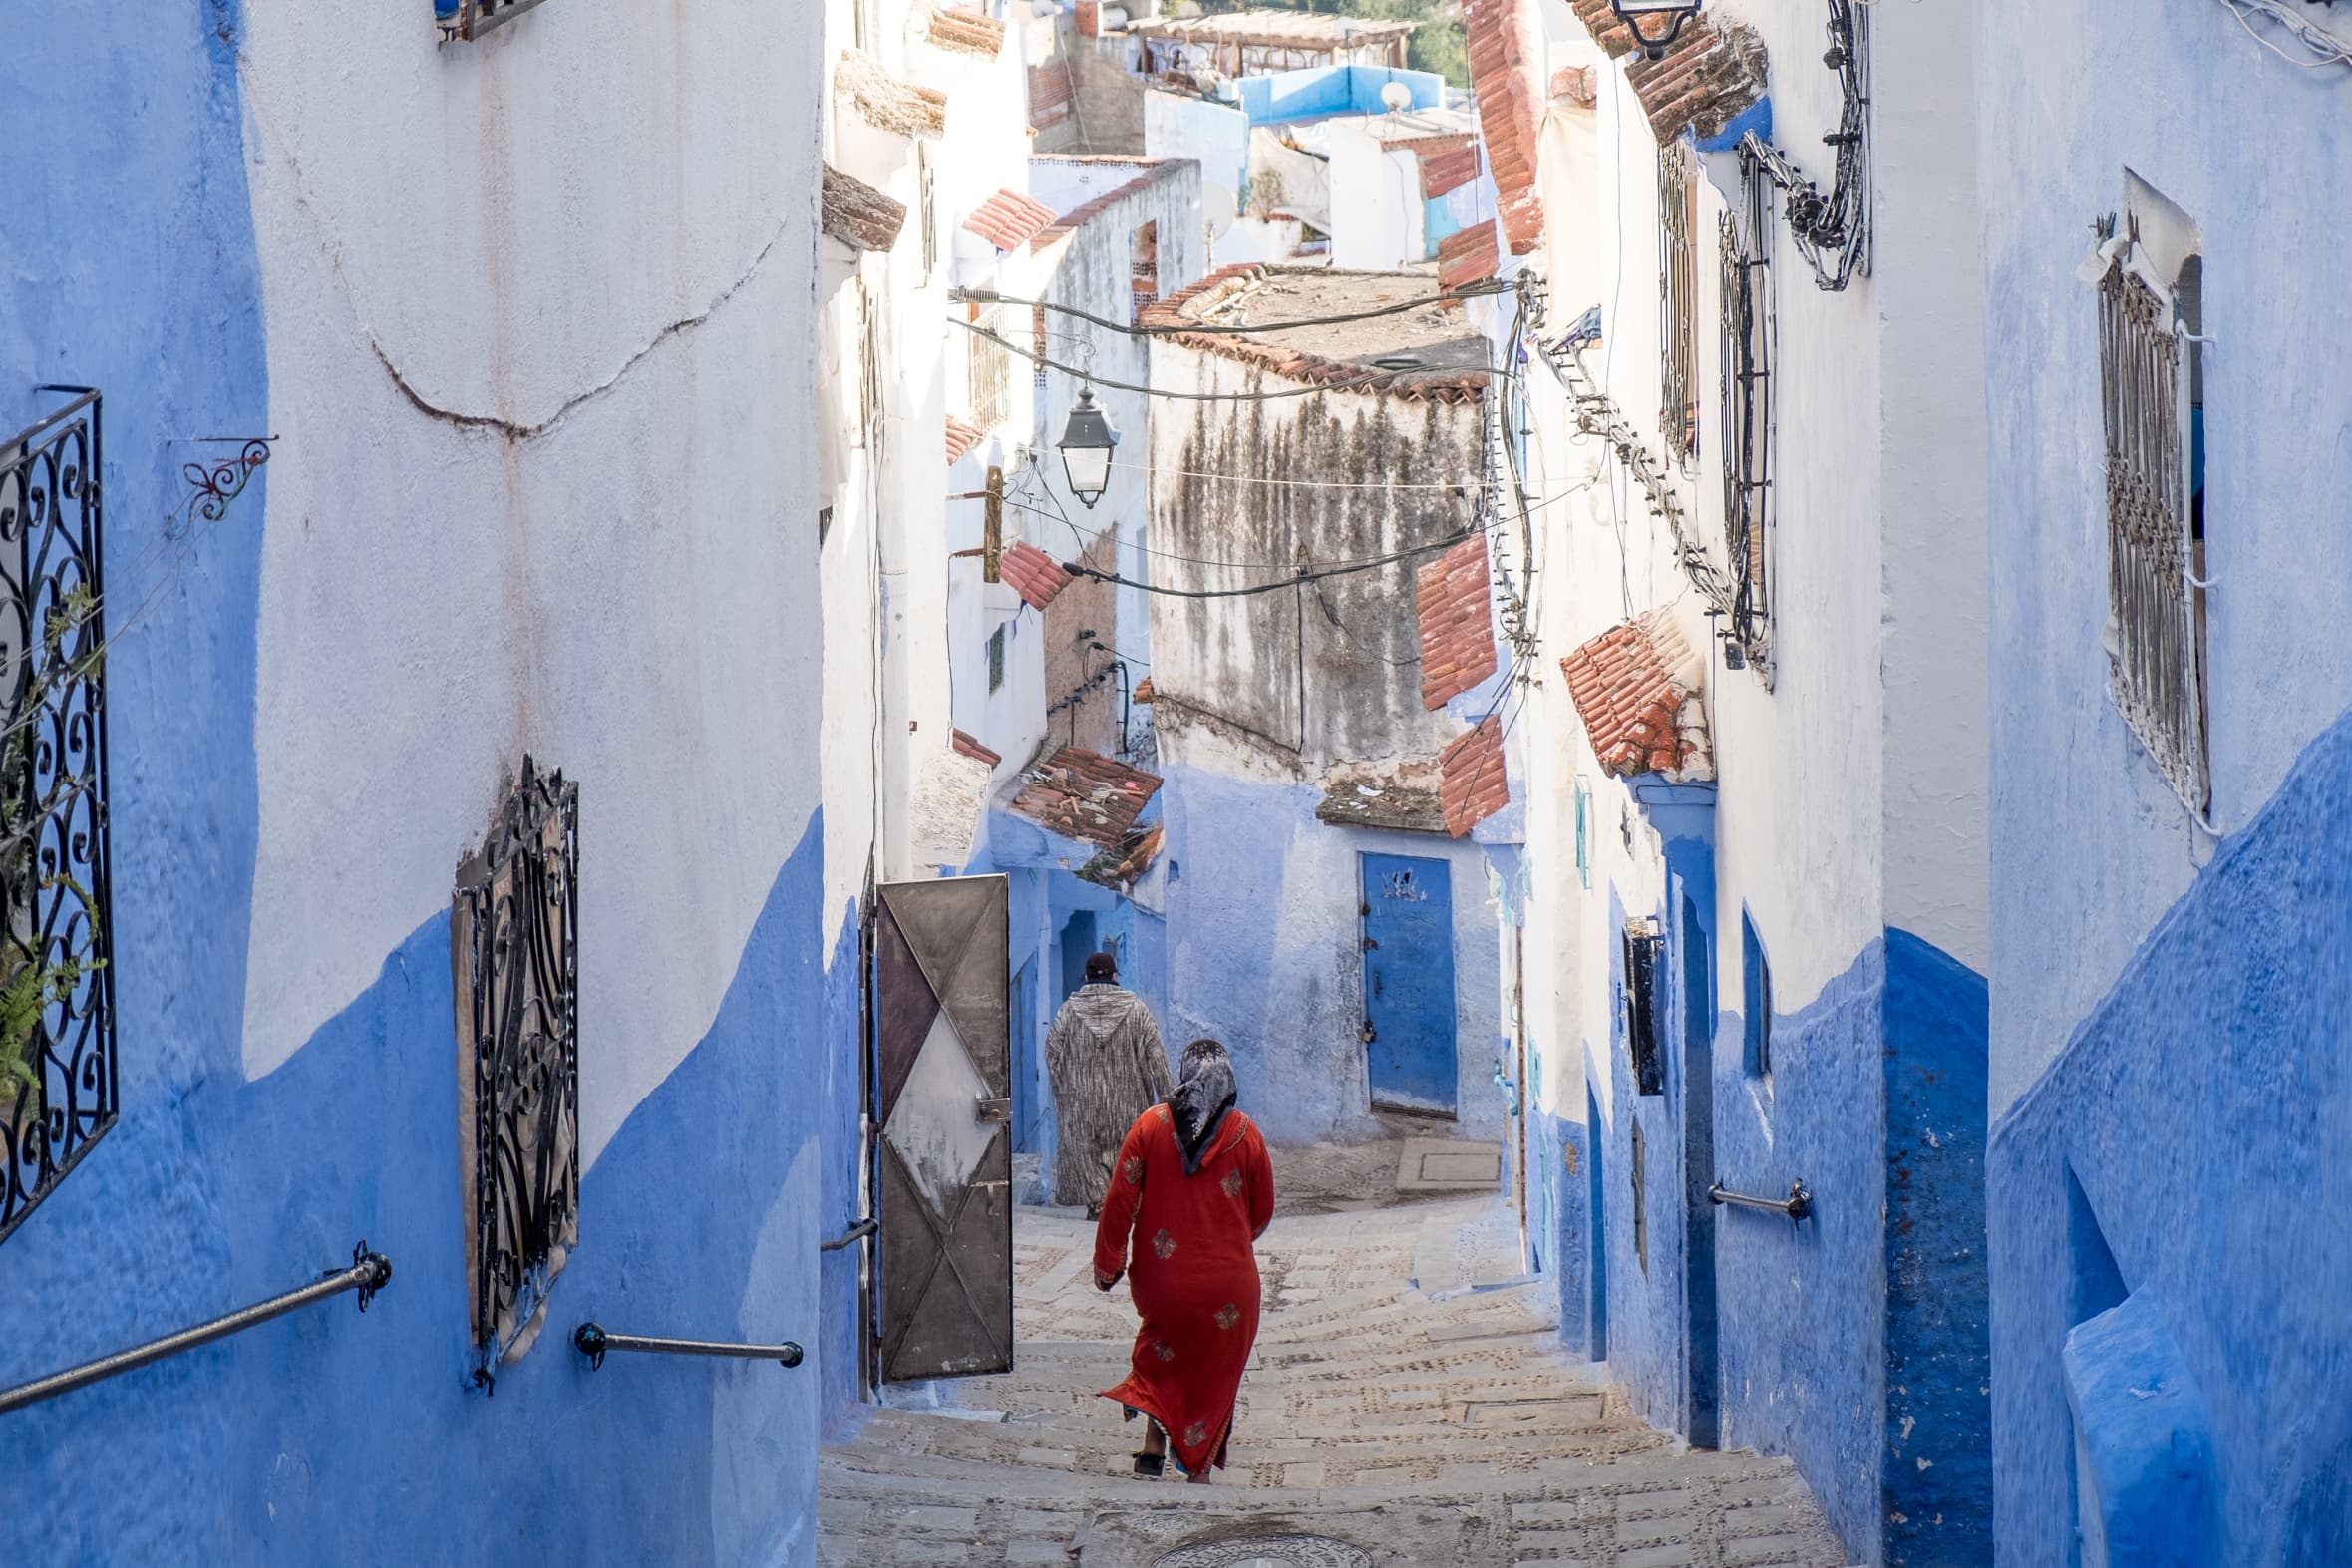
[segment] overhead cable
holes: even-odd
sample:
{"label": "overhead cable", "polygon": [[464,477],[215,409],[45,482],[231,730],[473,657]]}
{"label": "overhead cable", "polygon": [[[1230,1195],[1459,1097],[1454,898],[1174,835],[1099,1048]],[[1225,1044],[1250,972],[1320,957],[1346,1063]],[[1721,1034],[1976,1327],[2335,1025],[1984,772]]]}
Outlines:
{"label": "overhead cable", "polygon": [[1002,295],[991,290],[958,288],[950,291],[950,299],[957,302],[1026,306],[1072,316],[1102,328],[1134,337],[1151,338],[1178,334],[1241,334],[1270,332],[1299,327],[1343,324],[1508,292],[1512,284],[1502,280],[1484,280],[1460,288],[1353,312],[1248,324],[1186,323],[1180,326],[1151,327],[1100,316],[1073,306]]}
{"label": "overhead cable", "polygon": [[1182,392],[1111,380],[1094,375],[1090,369],[1055,360],[1017,344],[989,328],[951,316],[947,320],[973,334],[1027,360],[1080,378],[1091,385],[1139,393],[1158,398],[1190,401],[1265,401],[1353,389],[1436,371],[1449,375],[1490,375],[1492,368],[1482,365],[1436,367],[1420,366],[1395,370],[1371,370],[1362,375],[1324,384],[1272,391]]}

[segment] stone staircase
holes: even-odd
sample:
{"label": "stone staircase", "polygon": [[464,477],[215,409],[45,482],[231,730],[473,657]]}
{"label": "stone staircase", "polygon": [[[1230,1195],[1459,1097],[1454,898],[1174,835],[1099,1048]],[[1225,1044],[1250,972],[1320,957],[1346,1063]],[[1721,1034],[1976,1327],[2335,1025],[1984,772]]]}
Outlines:
{"label": "stone staircase", "polygon": [[1091,1226],[1060,1211],[1023,1209],[1016,1231],[1018,1369],[1009,1375],[903,1392],[823,1457],[821,1564],[1077,1564],[1084,1568],[1215,1568],[1244,1565],[1732,1564],[1835,1568],[1844,1561],[1793,1466],[1751,1454],[1690,1452],[1633,1418],[1620,1400],[1558,1349],[1541,1284],[1516,1281],[1515,1224],[1493,1201],[1281,1218],[1259,1246],[1268,1302],[1225,1469],[1209,1487],[1135,1478],[1130,1457],[1142,1434],[1095,1393],[1122,1378],[1136,1320],[1123,1288],[1106,1296],[1091,1287]]}

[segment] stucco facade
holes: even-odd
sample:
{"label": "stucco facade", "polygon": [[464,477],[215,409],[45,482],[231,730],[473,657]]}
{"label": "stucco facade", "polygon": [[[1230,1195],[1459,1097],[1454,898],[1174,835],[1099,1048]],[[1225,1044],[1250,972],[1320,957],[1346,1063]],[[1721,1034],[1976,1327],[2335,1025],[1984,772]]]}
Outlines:
{"label": "stucco facade", "polygon": [[[2258,1218],[2330,1212],[2348,1109],[2339,1045],[2352,996],[2341,954],[2347,922],[2341,831],[2352,665],[2338,636],[2347,580],[2341,519],[2352,446],[2339,412],[2347,400],[2339,286],[2301,261],[2343,247],[2352,218],[2339,198],[2352,69],[2297,67],[2267,50],[2222,5],[2144,3],[2096,19],[1990,3],[1977,16],[1989,385],[1991,529],[1993,920],[1989,1159],[1997,1529],[2003,1563],[2062,1564],[2075,1527],[2154,1561],[2332,1562],[2352,1551],[2339,1302],[2351,1263],[2333,1228]],[[2113,215],[2151,246],[2188,244],[2201,257],[2199,365],[2204,733],[2211,794],[2204,821],[2170,786],[2113,696],[2107,462],[2095,222]],[[2171,1391],[2162,1411],[2100,1392],[2119,1368],[2134,1388]],[[2226,124],[2200,125],[2172,108],[2187,96],[2233,107]]]}

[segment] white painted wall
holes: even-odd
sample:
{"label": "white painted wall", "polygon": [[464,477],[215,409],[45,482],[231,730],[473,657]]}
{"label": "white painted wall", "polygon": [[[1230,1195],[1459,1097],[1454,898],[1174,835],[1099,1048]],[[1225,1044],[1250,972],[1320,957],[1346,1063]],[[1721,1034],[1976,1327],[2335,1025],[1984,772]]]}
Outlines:
{"label": "white painted wall", "polygon": [[283,329],[268,344],[274,457],[262,569],[256,710],[260,826],[245,1007],[246,1071],[267,1074],[375,978],[387,952],[447,908],[456,860],[482,837],[504,777],[526,751],[580,780],[583,806],[582,967],[596,993],[582,1020],[582,1145],[587,1159],[706,1031],[773,880],[817,804],[819,635],[813,562],[816,461],[807,374],[819,341],[811,297],[818,136],[817,8],[716,0],[687,29],[665,12],[552,2],[472,46],[438,46],[424,8],[328,1],[247,16],[240,65],[265,310]]}
{"label": "white painted wall", "polygon": [[1412,152],[1392,151],[1374,134],[1370,117],[1329,122],[1322,129],[1329,149],[1332,266],[1349,270],[1393,270],[1419,265],[1427,260],[1427,205],[1422,196],[1419,160]]}

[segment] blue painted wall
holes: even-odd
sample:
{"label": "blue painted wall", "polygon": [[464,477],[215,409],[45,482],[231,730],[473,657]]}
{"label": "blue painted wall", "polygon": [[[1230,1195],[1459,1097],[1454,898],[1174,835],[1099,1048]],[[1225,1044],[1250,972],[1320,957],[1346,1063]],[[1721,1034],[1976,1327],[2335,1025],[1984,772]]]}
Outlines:
{"label": "blue painted wall", "polygon": [[[835,1073],[841,997],[826,993],[816,817],[776,878],[707,1037],[631,1114],[584,1177],[580,1234],[538,1345],[486,1396],[470,1386],[448,917],[436,913],[387,956],[378,979],[269,1077],[246,1083],[241,1048],[252,868],[259,839],[252,718],[264,470],[220,522],[166,541],[189,434],[266,434],[268,398],[235,61],[242,11],[218,0],[168,8],[102,8],[18,30],[0,60],[0,138],[17,169],[0,256],[0,430],[31,419],[37,380],[98,384],[105,397],[112,823],[122,1122],[0,1249],[0,1384],[11,1384],[210,1317],[342,1265],[361,1236],[394,1260],[394,1280],[363,1318],[348,1296],[0,1420],[0,1558],[22,1563],[287,1564],[466,1561],[520,1541],[546,1560],[587,1564],[809,1562],[814,1556],[815,1441],[835,1341],[821,1331],[816,1240],[842,1204],[838,1144],[822,1159],[818,1126],[855,1075]],[[803,1341],[804,1367],[614,1361],[592,1376],[564,1341],[589,1316],[644,1331]],[[320,866],[320,876],[365,879],[366,866]]]}
{"label": "blue painted wall", "polygon": [[2352,1288],[2352,1237],[2331,1218],[2352,1205],[2352,1167],[2342,1157],[2352,1120],[2352,1062],[2343,1049],[2352,1006],[2352,866],[2339,848],[2352,836],[2352,718],[2341,718],[2302,755],[2282,788],[2166,915],[2050,1068],[1994,1126],[1987,1158],[1992,1257],[1996,1515],[2000,1561],[2026,1568],[2068,1564],[2073,1440],[2059,1354],[2076,1317],[2080,1220],[2070,1227],[2070,1169],[2128,1291],[2152,1304],[2207,1404],[2219,1497],[2220,1562],[2255,1566],[2352,1561],[2352,1360],[2344,1327]]}
{"label": "blue painted wall", "polygon": [[1423,109],[1441,106],[1444,94],[1443,78],[1436,73],[1348,64],[1242,77],[1236,83],[1241,108],[1250,126],[1346,113],[1384,114],[1383,90],[1392,83],[1404,86],[1412,96],[1411,108]]}

